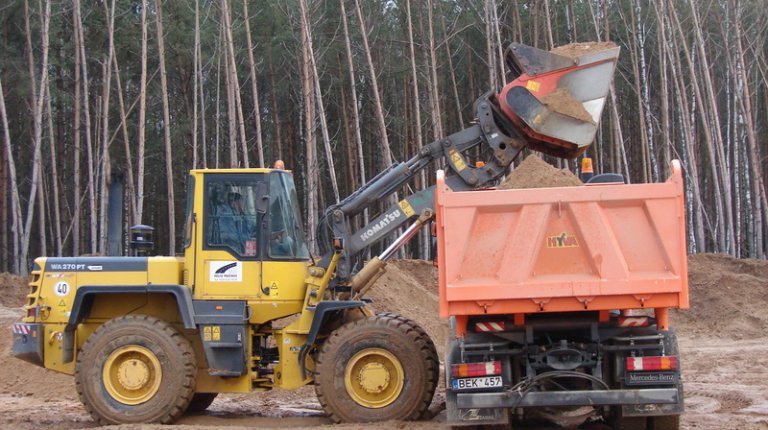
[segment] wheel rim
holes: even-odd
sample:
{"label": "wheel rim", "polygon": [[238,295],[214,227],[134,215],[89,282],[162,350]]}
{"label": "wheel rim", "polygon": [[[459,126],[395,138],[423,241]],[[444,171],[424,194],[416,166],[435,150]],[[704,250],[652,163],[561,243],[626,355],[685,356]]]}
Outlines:
{"label": "wheel rim", "polygon": [[119,348],[111,353],[104,364],[103,373],[103,381],[108,394],[121,403],[129,405],[136,405],[145,402],[154,396],[159,389],[162,378],[162,369],[159,361],[152,351],[142,346],[131,345]]}
{"label": "wheel rim", "polygon": [[347,392],[354,401],[363,406],[370,408],[382,408],[394,402],[402,392],[404,381],[404,370],[399,360],[392,354],[384,349],[376,348],[371,348],[360,351],[352,357],[347,365],[345,373],[345,387]]}

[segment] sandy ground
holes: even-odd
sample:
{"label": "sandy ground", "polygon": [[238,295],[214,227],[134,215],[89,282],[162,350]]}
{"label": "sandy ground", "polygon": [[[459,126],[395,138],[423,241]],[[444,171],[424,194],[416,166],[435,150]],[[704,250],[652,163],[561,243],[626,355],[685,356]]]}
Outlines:
{"label": "sandy ground", "polygon": [[[768,261],[736,260],[716,255],[698,255],[690,258],[691,309],[674,313],[672,322],[679,332],[685,388],[686,412],[683,417],[683,428],[707,430],[734,429],[751,429],[768,430],[768,313],[764,312],[768,304]],[[0,326],[5,332],[0,338],[0,428],[20,430],[47,428],[52,429],[92,428],[96,426],[77,399],[73,378],[51,372],[9,357],[11,323],[21,318],[24,280],[0,273]],[[324,415],[310,386],[299,390],[220,396],[206,413],[184,416],[173,429],[272,428],[311,429],[319,427],[339,429],[446,429],[444,413],[437,414],[432,420],[413,423],[390,422],[364,425],[359,424],[333,425]],[[437,319],[437,292],[434,269],[429,262],[402,261],[391,265],[371,294],[380,310],[398,310],[422,324],[442,350],[447,331],[446,323]],[[121,429],[156,429],[169,427],[144,425],[107,427]],[[438,409],[443,396],[440,388],[433,402],[433,409]],[[607,429],[602,424],[592,424],[589,429]]]}

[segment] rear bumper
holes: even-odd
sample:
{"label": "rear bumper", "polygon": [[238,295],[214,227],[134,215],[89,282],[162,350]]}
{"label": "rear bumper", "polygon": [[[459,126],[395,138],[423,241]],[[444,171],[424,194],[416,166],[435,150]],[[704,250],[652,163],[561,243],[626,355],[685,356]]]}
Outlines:
{"label": "rear bumper", "polygon": [[11,352],[14,357],[31,363],[40,366],[44,366],[43,355],[43,329],[42,324],[28,323],[14,323],[12,327],[13,339],[12,351]]}
{"label": "rear bumper", "polygon": [[503,408],[561,406],[595,406],[624,405],[677,404],[682,402],[678,388],[668,388],[597,390],[542,392],[530,392],[526,393],[513,390],[488,393],[457,393],[457,407],[463,409]]}

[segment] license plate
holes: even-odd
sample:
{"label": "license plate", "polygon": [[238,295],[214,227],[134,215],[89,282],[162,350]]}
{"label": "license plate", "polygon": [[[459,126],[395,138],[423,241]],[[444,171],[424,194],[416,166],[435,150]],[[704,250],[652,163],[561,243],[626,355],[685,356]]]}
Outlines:
{"label": "license plate", "polygon": [[468,378],[458,379],[453,379],[451,382],[453,390],[469,390],[502,387],[502,376],[491,376],[489,377]]}

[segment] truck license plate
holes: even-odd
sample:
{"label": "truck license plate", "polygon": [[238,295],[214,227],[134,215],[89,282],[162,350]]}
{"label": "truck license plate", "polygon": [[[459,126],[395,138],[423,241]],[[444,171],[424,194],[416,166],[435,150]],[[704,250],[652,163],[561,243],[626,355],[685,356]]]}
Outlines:
{"label": "truck license plate", "polygon": [[502,376],[491,376],[489,377],[468,378],[458,379],[454,379],[451,381],[453,390],[466,390],[481,389],[501,387],[502,385]]}

